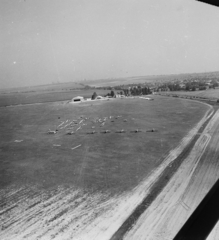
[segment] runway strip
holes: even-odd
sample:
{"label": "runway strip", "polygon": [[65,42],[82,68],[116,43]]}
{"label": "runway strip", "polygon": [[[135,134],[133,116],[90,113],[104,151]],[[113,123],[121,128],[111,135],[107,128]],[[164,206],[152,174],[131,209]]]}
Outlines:
{"label": "runway strip", "polygon": [[191,152],[179,169],[157,198],[145,212],[141,216],[133,228],[125,235],[124,239],[149,239],[153,240],[168,239],[173,239],[176,234],[213,185],[217,180],[219,176],[218,172],[219,168],[218,158],[219,152],[219,136],[218,132],[219,122],[219,111],[217,111],[207,126]]}

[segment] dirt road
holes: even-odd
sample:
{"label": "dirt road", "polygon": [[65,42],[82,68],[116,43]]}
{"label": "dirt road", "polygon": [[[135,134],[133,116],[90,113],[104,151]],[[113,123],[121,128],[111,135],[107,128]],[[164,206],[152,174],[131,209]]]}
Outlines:
{"label": "dirt road", "polygon": [[[219,164],[218,160],[219,154],[219,111],[217,111],[207,126],[192,150],[179,169],[157,198],[145,212],[141,216],[133,228],[125,235],[124,239],[151,239],[155,240],[166,239],[173,239],[176,234],[213,185],[219,177]],[[217,226],[210,239],[209,240],[215,239],[215,234],[218,230]]]}

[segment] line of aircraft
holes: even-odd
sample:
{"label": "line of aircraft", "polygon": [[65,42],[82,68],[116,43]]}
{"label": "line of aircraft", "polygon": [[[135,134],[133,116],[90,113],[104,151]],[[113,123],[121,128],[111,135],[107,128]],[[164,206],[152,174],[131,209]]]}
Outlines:
{"label": "line of aircraft", "polygon": [[[65,134],[70,135],[76,134],[74,133],[76,132],[80,129],[79,127],[75,132],[74,131],[72,131]],[[129,132],[137,133],[142,132],[143,132],[143,131],[139,129],[135,129],[135,130]],[[50,130],[49,129],[48,134],[56,134],[57,132],[57,130],[53,131],[54,130]],[[116,131],[116,133],[123,133],[127,132],[123,129]],[[92,134],[99,133],[94,130],[90,132],[87,132],[87,134]],[[150,130],[146,130],[146,132],[155,132],[158,130],[152,129]],[[109,133],[112,131],[108,130],[105,130],[100,133]]]}
{"label": "line of aircraft", "polygon": [[[69,135],[73,135],[74,134],[81,129],[82,129],[82,125],[88,125],[83,122],[88,119],[90,118],[84,118],[84,116],[80,116],[78,120],[73,119],[71,122],[69,120],[62,122],[59,126],[58,125],[56,130],[50,130],[49,128],[48,134],[55,134],[58,132],[58,128],[62,129],[68,126],[71,126],[66,130],[71,130],[65,134]],[[103,127],[105,124],[107,119],[111,119],[111,122],[114,122],[114,120],[119,118],[123,116],[108,116],[110,117],[97,118],[91,122],[96,123],[100,123],[100,127]],[[144,132],[142,129],[138,129],[138,128],[129,132],[135,133]],[[93,129],[92,131],[86,133],[89,134],[94,134],[99,133],[94,130],[95,129],[95,126],[90,127]],[[124,133],[127,131],[123,129],[115,131],[115,133]],[[152,129],[146,130],[146,132],[156,132],[157,130],[156,131],[153,127]],[[106,130],[101,131],[100,133],[110,133],[111,131],[106,129]],[[127,122],[128,121],[127,119],[123,119],[123,122]],[[77,129],[70,129],[75,126],[76,127],[77,125]],[[112,119],[113,117],[114,119]],[[67,125],[64,125],[65,124]]]}

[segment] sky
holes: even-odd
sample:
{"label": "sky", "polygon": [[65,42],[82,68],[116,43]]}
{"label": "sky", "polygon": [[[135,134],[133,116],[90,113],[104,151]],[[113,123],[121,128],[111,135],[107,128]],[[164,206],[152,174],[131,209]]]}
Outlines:
{"label": "sky", "polygon": [[28,86],[75,81],[97,79],[151,75],[187,73],[213,71],[219,71],[219,8],[192,0],[56,0],[0,0],[0,88]]}

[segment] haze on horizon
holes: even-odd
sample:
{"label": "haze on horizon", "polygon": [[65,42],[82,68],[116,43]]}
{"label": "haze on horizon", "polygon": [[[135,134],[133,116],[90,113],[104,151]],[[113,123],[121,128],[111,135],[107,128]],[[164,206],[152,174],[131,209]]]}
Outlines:
{"label": "haze on horizon", "polygon": [[29,86],[62,82],[76,81],[86,79],[99,79],[150,75],[171,74],[215,71],[219,71],[219,8],[192,0],[84,0],[0,0],[1,17],[0,26],[1,34],[0,57],[0,88]]}

